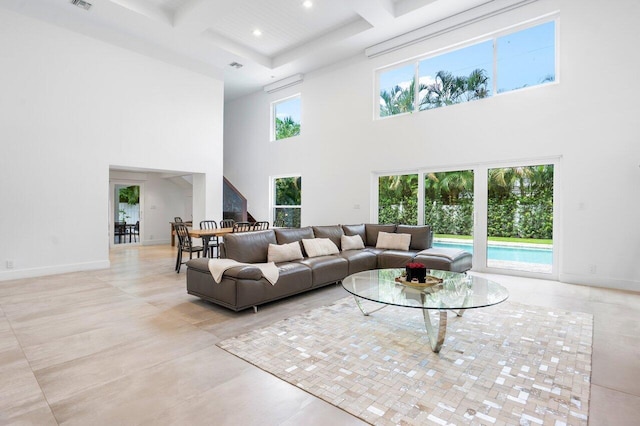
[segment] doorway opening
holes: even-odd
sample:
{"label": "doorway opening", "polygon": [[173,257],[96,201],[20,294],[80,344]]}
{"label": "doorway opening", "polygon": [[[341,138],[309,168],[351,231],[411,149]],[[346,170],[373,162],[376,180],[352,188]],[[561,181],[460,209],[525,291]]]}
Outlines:
{"label": "doorway opening", "polygon": [[114,210],[113,214],[114,220],[112,239],[112,245],[125,244],[140,244],[140,185],[114,184]]}

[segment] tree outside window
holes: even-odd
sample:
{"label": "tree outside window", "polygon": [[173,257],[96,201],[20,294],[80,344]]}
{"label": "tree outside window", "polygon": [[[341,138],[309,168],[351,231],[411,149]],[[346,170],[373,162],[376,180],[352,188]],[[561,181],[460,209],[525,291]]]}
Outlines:
{"label": "tree outside window", "polygon": [[280,140],[293,137],[300,135],[301,127],[301,100],[300,95],[294,95],[296,96],[272,103],[272,115],[273,119],[272,128],[272,135],[271,140]]}
{"label": "tree outside window", "polygon": [[273,179],[274,197],[274,224],[277,226],[299,228],[301,225],[301,176],[293,176],[291,177],[282,177]]}

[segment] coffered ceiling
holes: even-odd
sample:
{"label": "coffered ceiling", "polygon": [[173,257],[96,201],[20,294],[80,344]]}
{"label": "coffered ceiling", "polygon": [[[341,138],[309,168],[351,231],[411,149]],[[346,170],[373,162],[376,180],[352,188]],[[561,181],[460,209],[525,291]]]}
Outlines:
{"label": "coffered ceiling", "polygon": [[[229,100],[260,89],[266,85],[299,73],[306,73],[354,55],[362,54],[369,47],[420,28],[437,23],[449,17],[476,11],[488,6],[497,8],[530,1],[516,0],[312,0],[308,2],[301,0],[84,0],[92,5],[88,10],[76,6],[69,0],[0,0],[0,6],[122,47],[209,75],[225,76],[225,98]],[[243,67],[230,67],[233,61]]]}

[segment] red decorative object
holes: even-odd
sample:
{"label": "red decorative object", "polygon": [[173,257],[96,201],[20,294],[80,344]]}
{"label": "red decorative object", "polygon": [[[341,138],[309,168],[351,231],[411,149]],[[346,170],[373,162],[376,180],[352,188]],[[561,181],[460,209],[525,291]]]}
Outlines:
{"label": "red decorative object", "polygon": [[416,279],[421,283],[424,283],[426,278],[427,269],[424,264],[415,262],[411,262],[406,265],[406,280],[409,281]]}

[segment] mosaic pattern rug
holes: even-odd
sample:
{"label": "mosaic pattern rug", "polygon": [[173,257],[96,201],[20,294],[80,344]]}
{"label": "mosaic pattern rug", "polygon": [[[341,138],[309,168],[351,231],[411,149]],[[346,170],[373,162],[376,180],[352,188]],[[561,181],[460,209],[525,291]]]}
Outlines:
{"label": "mosaic pattern rug", "polygon": [[431,351],[420,310],[389,306],[367,317],[362,315],[350,296],[331,305],[280,321],[272,325],[220,342],[217,346],[373,425],[413,424],[587,425],[590,390],[593,315],[506,302],[492,307],[468,310],[459,318],[450,312],[446,341],[439,355]]}

